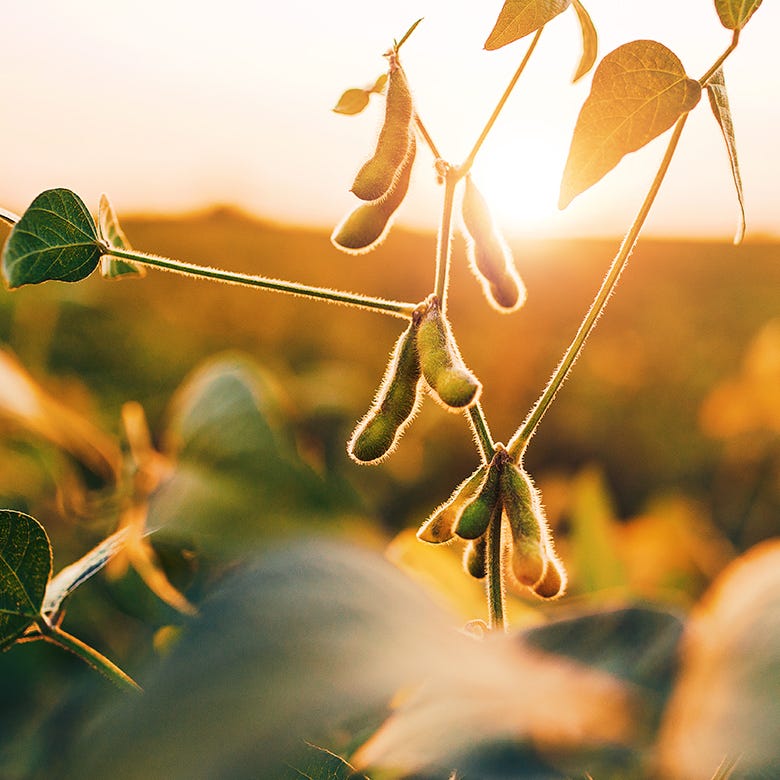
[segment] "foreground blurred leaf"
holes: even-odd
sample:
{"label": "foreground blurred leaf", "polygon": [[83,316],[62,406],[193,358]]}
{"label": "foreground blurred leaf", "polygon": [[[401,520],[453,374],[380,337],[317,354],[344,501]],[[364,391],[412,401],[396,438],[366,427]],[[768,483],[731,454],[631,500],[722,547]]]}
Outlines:
{"label": "foreground blurred leaf", "polygon": [[594,184],[619,163],[625,155],[642,147],[673,125],[677,119],[696,105],[701,97],[701,87],[697,81],[688,78],[677,56],[659,42],[639,40],[624,45],[605,56],[595,72],[590,93],[582,108],[577,121],[562,181],[559,205],[562,210],[578,195]]}
{"label": "foreground blurred leaf", "polygon": [[572,0],[572,5],[575,9],[581,30],[583,45],[583,50],[582,55],[573,79],[573,83],[577,81],[583,76],[590,71],[594,64],[597,56],[598,48],[598,38],[596,29],[589,14],[582,4],[579,0]]}
{"label": "foreground blurred leaf", "polygon": [[[97,225],[100,238],[111,246],[120,249],[132,249],[120,225],[114,209],[107,196],[103,193],[100,200]],[[101,274],[104,278],[111,279],[129,275],[140,276],[145,276],[145,268],[126,261],[117,259],[104,255],[100,260]]]}
{"label": "foreground blurred leaf", "polygon": [[520,39],[542,27],[553,18],[562,12],[571,4],[571,0],[506,0],[493,29],[485,43],[485,49],[494,50]]}
{"label": "foreground blurred leaf", "polygon": [[52,189],[38,195],[13,229],[4,249],[2,259],[3,274],[10,288],[52,280],[74,282],[85,278],[95,270],[103,252],[94,220],[79,196],[67,189]]}
{"label": "foreground blurred leaf", "polygon": [[740,219],[734,239],[735,244],[742,243],[745,231],[745,213],[742,182],[739,167],[733,123],[727,94],[723,69],[719,68],[706,84],[710,105],[723,134],[730,162],[740,210]]}
{"label": "foreground blurred leaf", "polygon": [[52,552],[46,532],[37,520],[26,514],[9,510],[0,510],[0,649],[18,639],[40,614],[45,591],[52,569]]}
{"label": "foreground blurred leaf", "polygon": [[761,4],[762,0],[715,0],[715,8],[723,25],[728,29],[735,30],[741,30],[744,26]]}
{"label": "foreground blurred leaf", "polygon": [[683,777],[687,780],[709,780],[723,760],[736,762],[731,778],[735,780],[776,777],[780,761],[780,540],[775,539],[754,548],[727,568],[693,613],[684,640],[681,675],[664,721],[660,746],[661,764],[670,777]]}

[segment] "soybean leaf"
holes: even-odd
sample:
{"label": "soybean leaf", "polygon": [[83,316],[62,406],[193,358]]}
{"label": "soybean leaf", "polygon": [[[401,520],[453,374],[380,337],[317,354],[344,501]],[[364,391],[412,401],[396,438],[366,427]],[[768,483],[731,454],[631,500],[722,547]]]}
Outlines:
{"label": "soybean leaf", "polygon": [[744,237],[745,229],[745,213],[742,183],[737,154],[733,123],[728,98],[723,71],[720,67],[706,84],[710,105],[714,115],[721,129],[725,142],[730,162],[739,205],[740,215],[738,227],[734,239],[735,244],[741,243]]}
{"label": "soybean leaf", "polygon": [[337,113],[348,115],[354,115],[363,111],[369,103],[369,91],[361,88],[352,88],[347,90],[342,94],[337,103],[332,110]]}
{"label": "soybean leaf", "polygon": [[723,25],[728,29],[735,30],[741,30],[761,4],[762,0],[715,0],[715,8]]}
{"label": "soybean leaf", "polygon": [[102,569],[108,562],[124,545],[128,532],[126,528],[111,535],[77,561],[64,568],[54,577],[50,580],[45,590],[41,612],[48,617],[55,616],[59,611],[64,600],[78,587]]}
{"label": "soybean leaf", "polygon": [[388,78],[388,73],[382,73],[376,80],[373,85],[369,91],[376,94],[382,94],[384,93]]}
{"label": "soybean leaf", "polygon": [[52,569],[52,551],[46,532],[35,518],[20,512],[9,510],[0,510],[0,648],[9,645],[22,635],[40,614],[45,591]]}
{"label": "soybean leaf", "polygon": [[681,63],[674,53],[657,41],[637,40],[619,47],[604,58],[595,72],[591,91],[582,108],[577,121],[562,181],[559,207],[564,208],[578,195],[597,182],[630,152],[638,150],[673,125],[676,120],[695,106],[701,97],[701,84],[687,76]]}
{"label": "soybean leaf", "polygon": [[598,46],[598,38],[596,29],[589,14],[582,4],[579,0],[572,0],[572,5],[577,15],[581,30],[582,35],[583,47],[582,55],[573,79],[573,83],[577,81],[583,76],[590,71],[594,64],[597,56]]}
{"label": "soybean leaf", "polygon": [[506,0],[494,27],[484,45],[486,50],[495,50],[524,37],[538,30],[553,18],[562,12],[571,4],[571,0]]}
{"label": "soybean leaf", "polygon": [[[131,247],[119,223],[114,209],[107,196],[103,193],[100,200],[97,226],[100,238],[111,246],[120,249],[130,249]],[[132,263],[117,259],[104,255],[101,259],[100,265],[102,278],[111,279],[129,275],[145,276],[145,269]]]}
{"label": "soybean leaf", "polygon": [[74,282],[83,279],[95,270],[103,252],[95,223],[83,202],[78,195],[67,189],[52,189],[38,195],[13,229],[3,252],[2,263],[3,273],[10,288],[52,280]]}

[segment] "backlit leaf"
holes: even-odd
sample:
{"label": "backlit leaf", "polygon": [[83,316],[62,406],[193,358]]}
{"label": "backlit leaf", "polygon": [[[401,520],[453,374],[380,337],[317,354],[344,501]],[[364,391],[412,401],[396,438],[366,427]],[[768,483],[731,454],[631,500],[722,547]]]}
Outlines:
{"label": "backlit leaf", "polygon": [[581,30],[582,35],[583,47],[582,55],[573,79],[573,83],[577,81],[583,76],[590,71],[594,64],[597,56],[598,46],[598,38],[596,29],[589,14],[582,4],[579,0],[572,0],[572,5],[577,15]]}
{"label": "backlit leaf", "polygon": [[553,18],[562,12],[571,4],[571,0],[506,0],[493,29],[485,43],[485,49],[494,50],[502,47],[540,29]]}
{"label": "backlit leaf", "polygon": [[40,614],[45,591],[52,569],[52,551],[46,532],[40,524],[31,516],[13,510],[0,510],[0,648],[13,642],[31,625]]}
{"label": "backlit leaf", "polygon": [[[120,249],[132,249],[119,223],[114,209],[107,196],[103,193],[100,200],[97,226],[100,238],[111,246]],[[111,279],[129,275],[145,276],[145,268],[126,261],[117,259],[104,255],[101,259],[101,274],[104,278]]]}
{"label": "backlit leaf", "polygon": [[720,127],[726,144],[739,205],[740,215],[738,227],[734,239],[735,244],[741,243],[745,232],[745,214],[743,190],[738,160],[733,124],[723,71],[720,67],[706,85],[710,104],[714,115]]}
{"label": "backlit leaf", "polygon": [[638,40],[619,47],[604,58],[595,72],[590,94],[582,107],[575,128],[561,188],[559,207],[564,208],[578,195],[594,184],[619,163],[625,155],[642,147],[673,125],[678,118],[693,108],[701,98],[701,87],[698,81],[688,78],[680,61],[668,48],[654,41]]}
{"label": "backlit leaf", "polygon": [[763,0],[715,0],[715,7],[722,23],[727,28],[733,30],[741,30],[760,5]]}
{"label": "backlit leaf", "polygon": [[95,270],[103,252],[94,220],[79,196],[67,189],[52,189],[38,195],[13,229],[3,252],[2,263],[4,277],[10,288],[52,280],[74,282],[83,279]]}
{"label": "backlit leaf", "polygon": [[354,115],[363,111],[369,103],[369,91],[361,88],[352,88],[347,90],[342,94],[337,103],[332,110],[337,113],[348,115]]}
{"label": "backlit leaf", "polygon": [[370,92],[378,94],[383,94],[387,85],[388,75],[387,73],[382,73],[376,80],[373,86],[371,87]]}

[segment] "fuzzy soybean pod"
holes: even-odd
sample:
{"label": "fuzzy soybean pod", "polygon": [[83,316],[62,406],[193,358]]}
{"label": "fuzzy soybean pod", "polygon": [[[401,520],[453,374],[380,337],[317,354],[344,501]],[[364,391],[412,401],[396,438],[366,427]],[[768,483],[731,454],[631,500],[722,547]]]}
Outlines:
{"label": "fuzzy soybean pod", "polygon": [[355,429],[348,445],[348,453],[356,461],[363,464],[373,464],[381,461],[393,450],[406,426],[411,420],[418,406],[420,373],[415,340],[415,326],[413,322],[400,336],[394,348],[374,404]]}
{"label": "fuzzy soybean pod", "polygon": [[363,254],[377,247],[384,239],[390,227],[393,215],[404,199],[407,193],[416,149],[416,143],[413,137],[409,154],[402,164],[398,180],[386,198],[372,202],[362,204],[348,214],[334,230],[330,240],[339,249],[350,254]]}
{"label": "fuzzy soybean pod", "polygon": [[490,212],[488,205],[472,180],[471,176],[467,175],[462,203],[462,223],[466,239],[469,262],[474,274],[481,283],[487,300],[499,311],[506,312],[516,310],[524,303],[526,296],[525,286],[516,269],[511,251],[504,240]]}
{"label": "fuzzy soybean pod", "polygon": [[511,529],[512,541],[511,572],[521,585],[532,587],[542,580],[546,573],[547,561],[545,538],[546,525],[535,488],[524,470],[510,462],[506,464],[502,474],[502,493],[504,510]]}
{"label": "fuzzy soybean pod", "polygon": [[463,562],[464,568],[468,574],[476,579],[481,580],[485,578],[487,574],[487,549],[486,536],[483,536],[476,540],[469,541],[464,550]]}
{"label": "fuzzy soybean pod", "polygon": [[457,410],[470,406],[476,400],[481,389],[480,383],[464,364],[447,323],[442,315],[436,298],[432,297],[422,315],[417,332],[417,344],[421,371],[433,394],[441,401],[445,408]]}
{"label": "fuzzy soybean pod", "polygon": [[410,151],[410,140],[412,136],[413,104],[407,80],[401,67],[392,61],[388,77],[385,116],[374,154],[362,167],[355,177],[351,190],[359,199],[372,201],[382,198],[388,194],[399,177],[404,162]]}
{"label": "fuzzy soybean pod", "polygon": [[545,550],[546,558],[546,568],[543,578],[538,582],[533,585],[532,589],[537,596],[546,599],[556,599],[564,594],[567,584],[567,575],[563,564],[556,554],[552,545],[552,541],[548,537]]}
{"label": "fuzzy soybean pod", "polygon": [[455,528],[455,534],[463,539],[472,540],[482,537],[486,532],[492,516],[496,511],[500,512],[501,492],[501,476],[506,459],[506,453],[502,450],[498,450],[489,464],[487,475],[479,491],[474,497],[464,508]]}
{"label": "fuzzy soybean pod", "polygon": [[472,500],[481,487],[487,474],[488,466],[482,465],[456,487],[449,499],[436,509],[420,528],[417,533],[417,537],[422,541],[434,544],[446,543],[454,538],[454,529],[466,504]]}

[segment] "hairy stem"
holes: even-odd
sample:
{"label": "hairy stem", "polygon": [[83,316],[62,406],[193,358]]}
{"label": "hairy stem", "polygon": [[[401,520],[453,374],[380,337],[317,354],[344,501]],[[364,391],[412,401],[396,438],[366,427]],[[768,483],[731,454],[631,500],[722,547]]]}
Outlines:
{"label": "hairy stem", "polygon": [[543,27],[538,29],[516,72],[513,76],[490,117],[471,151],[466,159],[460,167],[461,175],[466,175],[472,167],[475,158],[505,105],[516,84],[526,67],[542,33]]}
{"label": "hairy stem", "polygon": [[507,627],[504,607],[505,603],[505,596],[501,556],[502,542],[501,538],[502,528],[502,507],[500,501],[492,515],[486,534],[487,538],[486,583],[488,607],[488,628],[493,631],[506,631]]}
{"label": "hairy stem", "polygon": [[441,155],[436,145],[419,115],[416,111],[414,115],[414,120],[417,128],[434,157],[437,160],[441,159]]}
{"label": "hairy stem", "polygon": [[438,299],[442,315],[446,310],[446,300],[451,254],[452,232],[452,217],[455,188],[460,177],[457,169],[447,165],[445,176],[445,189],[441,220],[438,235],[435,272],[434,293]]}
{"label": "hairy stem", "polygon": [[389,300],[341,291],[280,280],[272,278],[222,270],[217,268],[198,265],[132,250],[124,250],[107,246],[105,254],[118,258],[184,275],[214,280],[241,286],[256,287],[306,297],[329,301],[367,310],[378,311],[403,318],[410,319],[416,304]]}
{"label": "hairy stem", "polygon": [[489,463],[495,452],[494,444],[485,415],[480,403],[476,402],[466,410],[468,416],[468,420],[475,438],[480,450],[483,462]]}
{"label": "hairy stem", "polygon": [[684,114],[676,123],[664,156],[658,171],[634,221],[624,239],[589,309],[565,354],[538,400],[525,420],[510,441],[507,450],[514,460],[520,461],[529,442],[547,409],[565,380],[616,286],[620,276],[625,267],[666,174],[682,133],[688,114]]}
{"label": "hairy stem", "polygon": [[42,638],[73,653],[119,688],[126,691],[141,692],[142,688],[127,674],[111,661],[96,650],[82,641],[42,618],[36,622]]}

